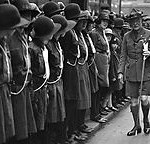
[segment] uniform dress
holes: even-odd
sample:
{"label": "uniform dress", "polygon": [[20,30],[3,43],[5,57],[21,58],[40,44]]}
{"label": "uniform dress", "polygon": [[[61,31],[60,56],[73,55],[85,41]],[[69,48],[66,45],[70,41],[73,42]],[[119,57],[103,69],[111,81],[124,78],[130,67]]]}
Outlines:
{"label": "uniform dress", "polygon": [[[86,43],[88,47],[88,55],[89,53],[88,58],[89,74],[90,83],[91,91],[91,114],[90,112],[91,116],[91,120],[92,119],[94,120],[97,115],[98,117],[99,112],[100,104],[99,106],[100,96],[98,94],[99,87],[98,82],[98,72],[97,67],[95,63],[95,53],[96,51],[92,41],[90,37],[89,34],[88,34],[83,31],[83,35],[85,39]],[[91,42],[89,41],[91,40]],[[93,45],[93,49],[92,47]]]}
{"label": "uniform dress", "polygon": [[77,64],[77,61],[79,54],[78,44],[77,37],[74,31],[72,30],[71,30],[67,32],[64,37],[60,38],[60,44],[62,48],[64,55],[64,60],[63,75],[62,75],[64,94],[65,101],[66,119],[66,124],[68,128],[68,132],[67,130],[68,136],[71,136],[75,130],[76,128],[76,124],[77,106],[77,102],[79,95],[79,76]]}
{"label": "uniform dress", "polygon": [[61,78],[62,70],[63,67],[60,66],[61,60],[60,52],[61,54],[61,48],[55,38],[53,38],[48,44],[47,46],[49,51],[50,58],[49,59],[49,64],[51,72],[50,79],[49,77],[48,84],[48,89],[49,101],[47,113],[47,117],[46,119],[48,123],[53,123],[60,122],[64,121],[64,120],[66,116],[65,111],[64,98],[63,83]]}
{"label": "uniform dress", "polygon": [[96,51],[95,59],[95,63],[96,63],[99,75],[99,82],[101,87],[109,87],[109,80],[108,76],[109,68],[109,57],[107,51],[108,53],[108,45],[104,37],[103,30],[101,28],[97,28],[91,33],[91,37],[93,41]]}
{"label": "uniform dress", "polygon": [[[142,41],[141,41],[143,37],[147,39],[150,35],[150,31],[144,28],[139,28],[141,29],[137,32],[133,30],[125,34],[122,45],[122,49],[119,67],[118,73],[123,73],[124,75],[125,69],[125,65],[126,67],[126,78],[127,86],[126,95],[128,95],[132,97],[138,97],[139,93],[139,88],[141,80],[142,72],[143,54],[142,56],[143,50],[143,46]],[[147,95],[149,95],[150,93],[149,83],[150,81],[150,61],[149,56],[146,60],[145,67],[144,76],[143,81],[144,81],[143,85],[142,94]]]}
{"label": "uniform dress", "polygon": [[49,76],[48,82],[48,86],[47,88],[49,100],[48,103],[46,119],[46,125],[47,123],[46,130],[46,139],[47,143],[51,143],[55,142],[64,143],[64,142],[66,138],[66,131],[64,123],[66,116],[64,98],[64,94],[62,77],[63,63],[63,57],[62,50],[58,41],[54,38],[53,39],[49,41],[47,45],[49,56],[50,78]]}
{"label": "uniform dress", "polygon": [[[12,94],[12,102],[14,118],[15,126],[16,138],[17,140],[21,140],[27,138],[29,133],[34,133],[37,131],[35,123],[31,101],[30,93],[32,93],[32,90],[30,90],[31,71],[30,66],[30,60],[28,52],[27,54],[28,46],[26,36],[24,33],[20,33],[20,32],[16,30],[15,32],[10,38],[8,42],[10,48],[11,58],[13,73],[13,82],[11,86],[12,90],[12,92],[16,93],[20,91],[20,93],[16,94]],[[27,75],[28,72],[28,75],[27,80],[26,78]],[[25,79],[26,79],[25,85],[24,85]],[[23,84],[24,86],[24,88],[23,89]],[[19,90],[22,89],[22,91]]]}
{"label": "uniform dress", "polygon": [[[40,130],[44,130],[44,125],[46,120],[47,106],[47,77],[49,74],[50,73],[46,73],[46,68],[45,61],[43,53],[44,52],[46,48],[44,44],[37,38],[33,38],[33,39],[29,46],[30,50],[31,61],[32,79],[33,80],[32,83],[34,84],[32,84],[34,92],[33,91],[32,101],[34,113],[35,118],[36,122],[37,129],[40,131]],[[48,51],[47,54],[48,56]],[[48,57],[47,60],[48,62]]]}
{"label": "uniform dress", "polygon": [[8,47],[6,47],[5,43],[1,38],[0,43],[0,144],[7,142],[5,141],[7,140],[15,135],[14,121],[13,117],[12,104],[11,100],[10,87],[9,88],[10,81],[12,77],[12,72],[10,59],[10,55],[8,49]]}
{"label": "uniform dress", "polygon": [[88,48],[82,33],[77,30],[75,30],[76,34],[77,34],[79,46],[80,52],[80,57],[78,58],[78,62],[77,66],[79,75],[79,96],[77,102],[77,123],[77,130],[80,130],[85,121],[85,116],[86,110],[90,108],[91,106],[91,93],[90,82],[88,70],[89,70],[88,63],[87,64],[88,56]]}

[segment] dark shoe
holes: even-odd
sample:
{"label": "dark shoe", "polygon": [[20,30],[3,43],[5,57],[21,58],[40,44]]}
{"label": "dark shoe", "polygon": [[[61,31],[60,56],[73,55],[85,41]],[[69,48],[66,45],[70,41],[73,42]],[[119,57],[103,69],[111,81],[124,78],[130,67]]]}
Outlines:
{"label": "dark shoe", "polygon": [[102,115],[108,115],[108,112],[102,110],[100,113]]}
{"label": "dark shoe", "polygon": [[142,132],[140,131],[142,131],[140,126],[136,127],[136,125],[132,130],[127,133],[127,136],[134,136],[140,133]]}
{"label": "dark shoe", "polygon": [[115,112],[115,111],[119,111],[117,108],[113,107],[108,107],[109,109]]}
{"label": "dark shoe", "polygon": [[88,125],[83,124],[80,128],[79,130],[84,133],[91,133],[94,129],[87,126]]}
{"label": "dark shoe", "polygon": [[144,129],[143,130],[145,134],[149,134],[150,132],[150,123],[149,122],[145,122],[147,123],[144,123]]}

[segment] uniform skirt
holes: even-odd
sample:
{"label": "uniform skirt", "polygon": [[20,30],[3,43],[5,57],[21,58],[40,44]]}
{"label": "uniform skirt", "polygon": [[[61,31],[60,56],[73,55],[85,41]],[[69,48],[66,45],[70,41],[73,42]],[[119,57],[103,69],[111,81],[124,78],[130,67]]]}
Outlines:
{"label": "uniform skirt", "polygon": [[36,123],[36,126],[38,130],[44,130],[44,126],[46,118],[47,106],[47,87],[45,86],[44,85],[41,89],[35,92],[34,91],[33,98],[32,102],[34,115]]}
{"label": "uniform skirt", "polygon": [[77,102],[78,100],[77,104],[78,102],[77,108],[81,110],[82,109],[89,109],[91,106],[91,94],[90,83],[88,69],[88,65],[86,62],[84,65],[80,65],[78,64],[79,80],[79,96]]}
{"label": "uniform skirt", "polygon": [[[33,110],[31,102],[30,91],[29,85],[24,88],[24,89],[20,94],[16,95],[12,95],[12,102],[14,118],[15,128],[16,138],[17,140],[21,140],[27,138],[29,134],[37,132],[35,120],[33,112]],[[22,87],[18,86],[15,86],[15,91],[21,90],[19,89]]]}
{"label": "uniform skirt", "polygon": [[47,109],[46,122],[51,123],[63,122],[66,116],[65,109],[64,96],[63,87],[63,83],[61,78],[59,81],[54,84],[48,85],[48,94],[49,98],[48,105]]}
{"label": "uniform skirt", "polygon": [[108,77],[109,71],[109,67],[108,58],[107,54],[103,53],[105,54],[101,53],[96,53],[95,57],[95,61],[98,71],[99,75],[98,80],[101,87],[109,87],[109,75]]}
{"label": "uniform skirt", "polygon": [[7,139],[8,139],[15,135],[14,121],[13,116],[12,106],[10,93],[9,86],[7,84],[3,84],[5,85],[0,86],[0,144],[5,143]]}

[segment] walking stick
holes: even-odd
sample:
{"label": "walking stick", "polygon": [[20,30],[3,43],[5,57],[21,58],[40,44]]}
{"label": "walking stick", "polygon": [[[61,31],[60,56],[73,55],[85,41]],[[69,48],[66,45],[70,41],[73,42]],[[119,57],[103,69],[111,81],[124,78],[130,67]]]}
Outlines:
{"label": "walking stick", "polygon": [[[142,70],[141,79],[140,87],[139,94],[139,100],[141,97],[143,85],[144,72],[145,68],[145,64],[146,56],[143,56]],[[148,42],[144,43],[143,44],[144,48],[143,51],[147,51],[148,49]]]}

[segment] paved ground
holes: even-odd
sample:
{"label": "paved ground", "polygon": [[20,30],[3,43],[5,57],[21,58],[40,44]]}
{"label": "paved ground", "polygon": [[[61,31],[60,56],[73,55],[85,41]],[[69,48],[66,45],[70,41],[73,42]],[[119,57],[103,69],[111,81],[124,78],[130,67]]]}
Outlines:
{"label": "paved ground", "polygon": [[[104,128],[102,128],[95,133],[90,139],[85,142],[87,144],[150,144],[150,135],[146,136],[143,132],[137,136],[134,136],[130,137],[126,136],[126,133],[131,129],[133,125],[132,118],[129,108],[129,106],[127,107],[116,115],[116,116],[105,125]],[[141,119],[141,124],[143,128],[143,125],[142,121]],[[140,115],[140,116],[142,120],[142,115]]]}

